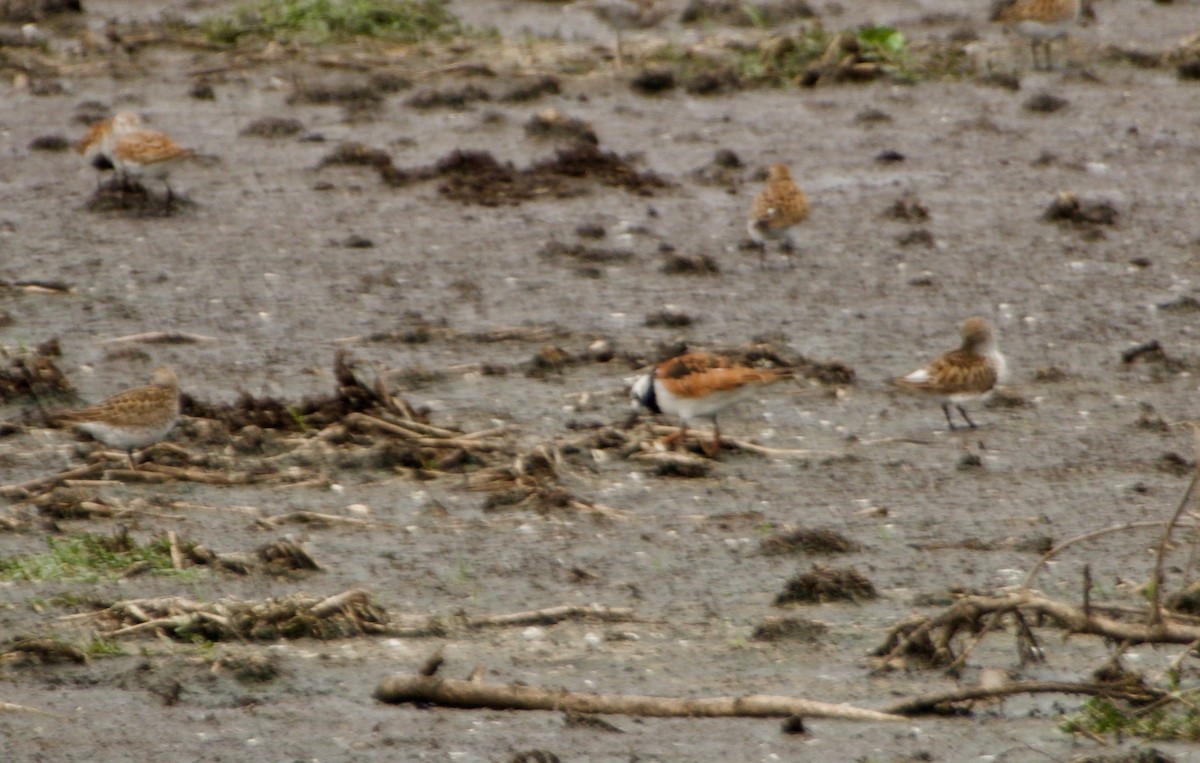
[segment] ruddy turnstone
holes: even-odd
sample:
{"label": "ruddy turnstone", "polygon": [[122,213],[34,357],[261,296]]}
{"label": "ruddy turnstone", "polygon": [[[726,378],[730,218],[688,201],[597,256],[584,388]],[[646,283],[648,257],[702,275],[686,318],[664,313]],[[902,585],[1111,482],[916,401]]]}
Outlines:
{"label": "ruddy turnstone", "polygon": [[785,368],[754,368],[725,357],[705,352],[694,352],[677,356],[657,364],[651,371],[636,380],[630,391],[636,409],[639,404],[654,414],[663,413],[680,417],[683,426],[680,432],[667,439],[673,443],[681,438],[694,420],[711,420],[713,425],[713,441],[703,449],[711,458],[720,449],[720,434],[716,416],[723,410],[752,395],[761,387],[790,376],[793,371]]}
{"label": "ruddy turnstone", "polygon": [[133,112],[121,112],[113,117],[93,123],[88,132],[74,146],[76,152],[83,156],[86,161],[100,173],[114,169],[113,152],[117,139],[120,135],[140,129],[142,125],[141,117]]}
{"label": "ruddy turnstone", "polygon": [[894,379],[894,383],[901,388],[921,392],[941,398],[941,405],[950,430],[955,429],[950,408],[953,404],[971,428],[977,428],[962,405],[966,402],[985,399],[991,395],[997,385],[1003,383],[1007,375],[1007,362],[999,350],[990,324],[982,317],[970,317],[961,326],[962,343],[960,348],[946,353],[919,369],[905,376]]}
{"label": "ruddy turnstone", "polygon": [[747,231],[756,245],[765,253],[766,240],[779,240],[783,251],[790,252],[792,248],[789,229],[805,220],[808,214],[808,200],[805,194],[794,182],[786,164],[774,164],[769,167],[766,187],[755,196],[750,209],[747,222]]}
{"label": "ruddy turnstone", "polygon": [[152,445],[165,437],[177,422],[180,410],[178,381],[173,369],[161,366],[153,372],[149,385],[130,389],[115,395],[91,407],[53,414],[52,419],[55,423],[74,426],[109,446],[125,450],[129,458],[130,467],[135,468],[131,451]]}
{"label": "ruddy turnstone", "polygon": [[1030,40],[1034,69],[1039,68],[1037,51],[1040,43],[1045,50],[1046,70],[1051,69],[1051,41],[1066,36],[1068,28],[1078,19],[1081,11],[1081,0],[995,0],[992,6],[990,20],[1013,27]]}
{"label": "ruddy turnstone", "polygon": [[[168,181],[169,174],[177,164],[195,155],[194,149],[182,147],[163,132],[146,129],[120,129],[114,124],[116,138],[112,153],[112,161],[118,172],[128,177],[152,177],[162,180],[166,188],[168,202],[174,197]],[[113,121],[120,118],[120,113]]]}

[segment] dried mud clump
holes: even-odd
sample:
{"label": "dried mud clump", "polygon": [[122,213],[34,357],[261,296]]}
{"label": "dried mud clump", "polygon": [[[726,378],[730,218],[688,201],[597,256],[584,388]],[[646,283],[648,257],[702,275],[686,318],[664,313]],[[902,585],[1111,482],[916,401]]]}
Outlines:
{"label": "dried mud clump", "polygon": [[554,157],[519,171],[510,163],[502,164],[486,151],[456,151],[440,160],[431,171],[414,170],[410,176],[415,179],[430,176],[444,178],[438,193],[455,200],[489,206],[518,203],[543,196],[568,197],[582,192],[581,186],[567,182],[574,179],[621,187],[635,193],[651,195],[654,189],[666,187],[667,183],[653,173],[639,173],[616,154],[600,151],[595,145],[577,144],[572,147],[558,150]]}
{"label": "dried mud clump", "polygon": [[526,370],[526,376],[533,378],[544,378],[551,375],[559,375],[568,367],[578,363],[579,359],[560,347],[550,344],[541,347],[534,355],[527,365]]}
{"label": "dried mud clump", "polygon": [[561,140],[599,145],[599,140],[592,125],[586,121],[566,116],[553,107],[536,113],[524,126],[525,135],[534,139]]}
{"label": "dried mud clump", "polygon": [[631,80],[631,86],[634,91],[644,95],[656,95],[675,88],[677,83],[674,72],[669,69],[648,69],[641,72]]}
{"label": "dried mud clump", "polygon": [[324,105],[335,104],[359,107],[370,107],[382,103],[383,95],[380,90],[369,83],[349,81],[335,82],[300,83],[287,98],[287,104],[301,104]]}
{"label": "dried mud clump", "polygon": [[369,410],[382,403],[378,393],[368,387],[355,376],[352,365],[347,357],[340,353],[335,360],[334,371],[338,386],[334,395],[306,399],[295,404],[273,398],[256,398],[244,393],[235,404],[214,404],[198,400],[185,392],[181,394],[181,412],[186,416],[207,419],[219,422],[230,432],[236,432],[251,426],[272,430],[300,432],[312,428],[320,429],[340,421],[351,413]]}
{"label": "dried mud clump", "polygon": [[884,217],[894,220],[906,222],[927,222],[930,218],[929,208],[912,192],[906,192],[897,199],[884,213]]}
{"label": "dried mud clump", "polygon": [[720,268],[716,260],[707,254],[689,255],[670,253],[666,258],[661,268],[661,272],[668,275],[690,275],[711,276],[720,274]]}
{"label": "dried mud clump", "polygon": [[582,181],[623,188],[630,192],[648,196],[670,184],[652,172],[639,172],[626,160],[611,152],[601,151],[595,144],[581,143],[556,151],[555,156],[520,170],[510,162],[502,163],[487,151],[458,149],[443,157],[432,166],[406,169],[395,167],[387,153],[356,142],[346,142],[322,159],[318,166],[341,165],[374,167],[385,184],[398,187],[425,180],[442,179],[438,192],[453,200],[487,206],[518,204],[531,199],[549,197],[566,198],[586,192]]}
{"label": "dried mud clump", "polygon": [[1015,92],[1020,90],[1020,79],[1016,74],[1005,72],[989,71],[976,77],[975,81],[980,84],[999,88]]}
{"label": "dried mud clump", "polygon": [[710,162],[695,169],[689,173],[690,178],[696,182],[707,185],[725,186],[731,194],[735,192],[740,181],[744,165],[737,153],[731,149],[722,148],[715,151],[713,158]]}
{"label": "dried mud clump", "polygon": [[749,27],[773,26],[795,20],[814,18],[817,14],[805,0],[780,0],[773,2],[743,3],[736,0],[691,0],[680,15],[680,22],[684,24],[694,24],[704,22],[730,26]]}
{"label": "dried mud clump", "polygon": [[217,659],[213,665],[213,671],[231,672],[235,679],[243,683],[254,684],[262,684],[273,680],[281,674],[281,659],[277,654],[271,653],[227,654]]}
{"label": "dried mud clump", "polygon": [[760,544],[759,551],[765,555],[783,555],[800,553],[821,554],[837,554],[854,552],[861,548],[859,544],[836,531],[822,528],[811,529],[805,528],[798,528],[790,531],[777,533],[763,540]]}
{"label": "dried mud clump", "polygon": [[1162,455],[1155,463],[1155,468],[1160,472],[1177,477],[1185,477],[1192,473],[1196,467],[1196,463],[1175,452],[1169,452]]}
{"label": "dried mud clump", "polygon": [[871,125],[885,123],[890,123],[894,120],[891,115],[876,107],[868,107],[858,112],[855,116],[853,120],[855,124]]}
{"label": "dried mud clump", "polygon": [[1067,190],[1058,193],[1043,215],[1046,221],[1072,224],[1078,227],[1111,226],[1116,224],[1119,214],[1115,206],[1110,202],[1102,200],[1092,201],[1082,200],[1074,193]]}
{"label": "dried mud clump", "polygon": [[793,617],[768,617],[754,629],[751,638],[757,641],[775,642],[780,641],[795,641],[807,643],[818,643],[828,632],[828,626],[821,623],[803,618]]}
{"label": "dried mud clump", "polygon": [[654,190],[668,187],[668,183],[653,172],[639,172],[633,168],[629,161],[612,152],[602,151],[595,145],[578,144],[572,147],[559,150],[553,158],[534,165],[532,172],[575,178],[587,178],[605,185],[618,187],[643,195],[652,195]]}
{"label": "dried mud clump", "polygon": [[557,95],[561,93],[561,86],[559,80],[553,76],[545,75],[526,82],[518,83],[501,95],[497,100],[508,103],[521,103],[535,100],[545,95]]}
{"label": "dried mud clump", "polygon": [[68,13],[83,13],[81,0],[0,0],[0,22],[15,23],[24,23],[41,21],[51,16]]}
{"label": "dried mud clump", "polygon": [[266,116],[252,122],[242,129],[239,134],[243,136],[257,137],[274,139],[293,136],[302,132],[305,126],[296,118],[272,116]]}
{"label": "dried mud clump", "polygon": [[665,309],[657,312],[648,314],[643,322],[645,326],[651,328],[682,328],[690,326],[696,321],[693,317],[681,311],[668,309]]}
{"label": "dried mud clump", "polygon": [[215,101],[216,97],[216,93],[211,83],[205,80],[201,80],[196,82],[189,88],[188,93],[189,97],[198,100]]}
{"label": "dried mud clump", "polygon": [[1047,92],[1041,92],[1031,97],[1025,102],[1024,107],[1026,110],[1037,113],[1054,113],[1063,110],[1069,105],[1069,101],[1066,99]]}
{"label": "dried mud clump", "polygon": [[479,86],[469,84],[460,88],[438,89],[430,89],[419,91],[405,101],[405,105],[414,108],[423,110],[437,108],[444,108],[463,109],[473,103],[490,101],[492,97],[489,91]]}
{"label": "dried mud clump", "polygon": [[372,167],[379,170],[392,167],[392,158],[385,150],[371,148],[357,141],[349,141],[340,144],[318,162],[318,168],[329,166],[361,166]]}
{"label": "dried mud clump", "polygon": [[587,264],[608,264],[628,262],[634,260],[634,253],[628,250],[614,249],[588,246],[580,244],[564,244],[557,241],[550,241],[541,248],[538,255],[546,259],[569,258]]}
{"label": "dried mud clump", "polygon": [[857,602],[877,598],[877,593],[872,583],[855,568],[834,568],[814,564],[809,572],[798,575],[788,580],[783,591],[778,594],[773,602],[776,607],[791,604],[821,603],[835,601],[848,601]]}
{"label": "dried mud clump", "polygon": [[795,369],[796,373],[803,378],[815,380],[822,384],[829,386],[848,386],[856,383],[856,373],[854,369],[841,361],[819,361],[800,356],[796,361],[788,365]]}
{"label": "dried mud clump", "polygon": [[58,152],[64,152],[70,148],[70,142],[65,136],[55,134],[37,136],[30,142],[28,146],[30,150],[35,151]]}
{"label": "dried mud clump", "polygon": [[531,199],[535,194],[535,188],[524,182],[520,172],[510,163],[501,164],[493,155],[485,151],[464,151],[456,150],[438,161],[433,170],[434,175],[444,179],[438,189],[439,193],[448,198],[467,203],[475,203],[487,206],[495,206]]}
{"label": "dried mud clump", "polygon": [[1189,369],[1188,361],[1169,355],[1158,340],[1152,340],[1134,346],[1124,351],[1121,356],[1123,365],[1129,367],[1137,363],[1149,366],[1153,372],[1161,374],[1175,374]]}
{"label": "dried mud clump", "polygon": [[729,67],[719,67],[714,69],[699,72],[687,78],[684,83],[684,89],[688,94],[700,96],[714,96],[743,89],[744,83],[735,70]]}
{"label": "dried mud clump", "polygon": [[375,89],[383,93],[395,93],[412,87],[412,81],[404,75],[397,72],[385,70],[381,70],[372,73],[369,77],[369,84]]}
{"label": "dried mud clump", "polygon": [[[708,476],[711,471],[711,465],[706,461],[692,458],[663,459],[656,464],[654,471],[655,476],[667,478],[697,479]],[[697,443],[694,448],[696,452],[703,453],[703,449]]]}
{"label": "dried mud clump", "polygon": [[1165,603],[1167,608],[1180,613],[1196,616],[1200,615],[1200,583],[1192,583],[1184,589],[1168,597]]}
{"label": "dried mud clump", "polygon": [[7,403],[21,399],[39,399],[47,397],[64,397],[74,392],[71,384],[51,358],[61,356],[60,344],[56,338],[35,346],[32,352],[27,352],[11,357],[6,367],[0,368],[0,403]]}
{"label": "dried mud clump", "polygon": [[552,752],[544,750],[535,749],[521,752],[516,752],[508,759],[507,763],[560,763],[560,758]]}

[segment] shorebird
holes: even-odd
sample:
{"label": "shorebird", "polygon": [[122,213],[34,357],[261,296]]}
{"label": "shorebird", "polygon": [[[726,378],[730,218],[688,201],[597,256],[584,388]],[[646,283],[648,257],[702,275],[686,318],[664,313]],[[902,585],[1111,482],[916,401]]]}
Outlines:
{"label": "shorebird", "polygon": [[616,36],[615,52],[618,69],[623,68],[622,31],[629,29],[644,29],[652,27],[661,22],[669,12],[663,3],[652,0],[581,0],[575,4],[581,8],[591,11],[600,21],[613,28]]}
{"label": "shorebird", "polygon": [[667,438],[669,445],[682,438],[690,424],[697,420],[711,420],[713,427],[713,441],[703,446],[705,453],[713,458],[720,449],[720,436],[717,415],[734,404],[753,395],[759,388],[792,375],[792,369],[751,367],[725,357],[705,352],[695,352],[680,355],[657,364],[652,370],[635,381],[630,392],[635,407],[642,406],[654,414],[667,414],[681,418],[682,430]]}
{"label": "shorebird", "polygon": [[[112,161],[118,172],[133,178],[152,177],[162,180],[166,189],[168,202],[173,199],[173,193],[168,181],[169,174],[179,163],[195,155],[194,149],[181,147],[169,136],[159,131],[137,128],[126,129],[125,124],[115,123],[114,128],[115,141],[112,151]],[[114,122],[124,115],[118,114]]]}
{"label": "shorebird", "polygon": [[131,469],[135,468],[133,450],[147,447],[163,439],[176,424],[180,411],[178,380],[173,370],[162,366],[153,372],[149,385],[123,391],[91,407],[52,414],[53,423],[72,426],[89,434],[106,445],[126,451]]}
{"label": "shorebird", "polygon": [[1034,69],[1039,68],[1037,51],[1040,44],[1045,49],[1046,70],[1051,69],[1051,41],[1066,36],[1068,28],[1076,22],[1081,12],[1081,0],[995,0],[992,6],[990,20],[1013,27],[1030,39]]}
{"label": "shorebird", "polygon": [[982,317],[970,317],[961,325],[962,344],[958,349],[945,353],[931,362],[907,375],[893,380],[897,386],[940,398],[949,429],[956,429],[950,409],[953,404],[969,427],[976,428],[962,404],[975,400],[984,400],[990,396],[997,385],[1003,383],[1007,375],[1007,362],[999,350],[990,324]]}
{"label": "shorebird", "polygon": [[121,112],[113,117],[95,122],[83,138],[76,142],[74,149],[93,167],[100,173],[115,169],[113,151],[119,136],[142,128],[141,116],[133,112]]}
{"label": "shorebird", "polygon": [[790,236],[790,229],[805,220],[808,214],[808,200],[805,194],[794,182],[786,164],[774,164],[769,168],[766,186],[755,197],[750,208],[747,221],[747,232],[765,258],[766,241],[771,240],[781,241],[781,251],[792,252],[793,246]]}

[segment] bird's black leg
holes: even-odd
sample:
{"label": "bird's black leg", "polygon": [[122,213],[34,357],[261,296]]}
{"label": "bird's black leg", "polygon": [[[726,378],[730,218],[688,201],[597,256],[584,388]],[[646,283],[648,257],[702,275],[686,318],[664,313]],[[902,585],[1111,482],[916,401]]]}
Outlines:
{"label": "bird's black leg", "polygon": [[945,402],[941,405],[948,424],[949,430],[954,431],[956,428],[953,422],[949,402]]}
{"label": "bird's black leg", "polygon": [[957,405],[956,407],[970,428],[974,429],[978,428],[976,424],[971,420],[966,411],[961,405]]}

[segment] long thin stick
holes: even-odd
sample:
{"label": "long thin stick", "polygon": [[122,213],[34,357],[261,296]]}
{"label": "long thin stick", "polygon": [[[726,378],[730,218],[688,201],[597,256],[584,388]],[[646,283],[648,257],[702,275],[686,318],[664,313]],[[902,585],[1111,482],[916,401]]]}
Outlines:
{"label": "long thin stick", "polygon": [[396,675],[381,681],[374,694],[376,699],[395,704],[412,702],[468,709],[540,710],[629,715],[648,717],[729,717],[786,718],[794,715],[866,721],[900,721],[902,717],[857,707],[786,696],[756,695],[685,698],[632,695],[607,695],[544,689],[521,684],[502,685],[417,675]]}
{"label": "long thin stick", "polygon": [[[1151,583],[1151,597],[1148,621],[1152,626],[1162,621],[1161,594],[1165,573],[1165,560],[1171,534],[1180,517],[1190,502],[1200,478],[1200,460],[1198,460],[1190,482],[1174,513],[1164,527],[1163,533],[1157,550],[1154,577]],[[1200,456],[1200,428],[1193,427],[1194,444],[1196,453]]]}
{"label": "long thin stick", "polygon": [[884,712],[899,715],[915,715],[934,711],[939,706],[953,703],[1022,694],[1056,693],[1085,694],[1096,696],[1122,696],[1144,701],[1148,694],[1155,695],[1159,693],[1140,685],[1128,688],[1104,683],[1092,682],[1079,683],[1044,681],[1009,682],[1000,686],[990,687],[978,686],[909,698],[896,702],[884,708]]}
{"label": "long thin stick", "polygon": [[1164,521],[1146,521],[1123,523],[1069,538],[1054,546],[1041,557],[1031,568],[1022,584],[1024,588],[1029,588],[1034,578],[1038,572],[1048,561],[1056,556],[1068,547],[1080,542],[1094,539],[1109,534],[1134,529],[1158,527],[1163,527]]}

